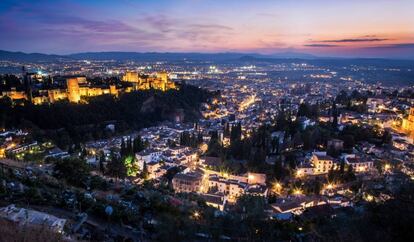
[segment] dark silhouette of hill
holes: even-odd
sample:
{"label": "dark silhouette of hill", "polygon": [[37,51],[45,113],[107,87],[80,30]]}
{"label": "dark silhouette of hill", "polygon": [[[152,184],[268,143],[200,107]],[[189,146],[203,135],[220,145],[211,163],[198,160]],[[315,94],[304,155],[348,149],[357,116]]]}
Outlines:
{"label": "dark silhouette of hill", "polygon": [[69,57],[65,56],[55,55],[51,55],[39,53],[33,53],[13,52],[1,50],[0,51],[0,60],[19,61],[34,62],[43,61],[47,62],[56,61],[64,59],[69,59]]}
{"label": "dark silhouette of hill", "polygon": [[143,61],[181,61],[185,60],[200,61],[221,61],[236,60],[247,57],[256,58],[273,58],[290,59],[294,58],[307,59],[313,59],[318,57],[308,54],[292,52],[288,52],[266,55],[254,53],[238,53],[234,52],[212,53],[200,53],[194,52],[184,53],[162,52],[92,52],[78,53],[66,55],[52,55],[37,53],[31,53],[15,52],[0,50],[0,60],[2,60],[36,62],[49,62],[61,60],[81,60],[85,59],[94,60],[116,60],[120,61],[124,60]]}

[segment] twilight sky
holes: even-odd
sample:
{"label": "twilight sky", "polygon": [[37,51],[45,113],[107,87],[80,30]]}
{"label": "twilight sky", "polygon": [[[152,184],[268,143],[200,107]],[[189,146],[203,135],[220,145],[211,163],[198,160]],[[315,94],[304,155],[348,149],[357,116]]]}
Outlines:
{"label": "twilight sky", "polygon": [[0,49],[15,51],[52,53],[61,54],[90,51],[120,51],[213,52],[255,52],[267,54],[290,51],[309,53],[321,56],[414,58],[414,0],[111,0],[0,0]]}

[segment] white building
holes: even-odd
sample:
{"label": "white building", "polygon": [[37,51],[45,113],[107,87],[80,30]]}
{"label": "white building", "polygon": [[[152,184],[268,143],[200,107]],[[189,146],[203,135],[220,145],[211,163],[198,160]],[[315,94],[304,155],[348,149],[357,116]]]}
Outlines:
{"label": "white building", "polygon": [[208,180],[208,184],[209,188],[213,190],[216,189],[218,190],[214,192],[222,193],[229,199],[227,200],[232,201],[234,202],[237,198],[243,194],[247,186],[247,183],[236,181],[238,180],[230,179],[226,179],[222,177],[220,177],[216,175],[210,175],[209,179]]}
{"label": "white building", "polygon": [[325,174],[329,172],[329,170],[331,170],[334,165],[333,158],[330,156],[325,152],[314,152],[312,153],[311,162],[314,167],[314,174]]}
{"label": "white building", "polygon": [[380,111],[384,106],[384,100],[379,98],[368,98],[367,101],[368,112],[375,113]]}
{"label": "white building", "polygon": [[211,174],[208,179],[208,185],[209,189],[216,193],[223,194],[229,202],[236,202],[237,198],[246,193],[252,194],[260,196],[267,196],[267,188],[265,184],[266,180],[265,174],[253,173],[248,173],[250,174],[246,177],[231,176],[229,179],[219,176],[215,174]]}
{"label": "white building", "polygon": [[371,160],[359,157],[354,154],[347,154],[349,155],[345,155],[343,158],[346,164],[352,166],[353,170],[358,173],[370,171],[373,167],[373,161]]}
{"label": "white building", "polygon": [[302,163],[304,164],[300,164],[296,169],[296,175],[297,177],[301,177],[310,175],[314,175],[314,168],[312,164],[310,163]]}
{"label": "white building", "polygon": [[138,162],[138,166],[142,169],[144,165],[144,163],[158,162],[161,158],[162,152],[158,150],[151,149],[147,149],[145,150],[135,154],[136,161]]}
{"label": "white building", "polygon": [[61,219],[49,214],[33,210],[22,208],[14,207],[16,205],[12,204],[6,207],[0,208],[0,217],[1,217],[19,224],[22,225],[35,225],[46,226],[50,229],[56,232],[62,233],[64,227],[66,223],[66,219]]}

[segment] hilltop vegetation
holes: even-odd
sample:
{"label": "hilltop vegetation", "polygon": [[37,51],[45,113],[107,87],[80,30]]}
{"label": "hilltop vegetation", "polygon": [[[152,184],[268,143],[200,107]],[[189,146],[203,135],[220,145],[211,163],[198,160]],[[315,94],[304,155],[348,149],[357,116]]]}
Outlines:
{"label": "hilltop vegetation", "polygon": [[7,97],[0,100],[0,126],[7,128],[30,128],[35,134],[48,137],[59,141],[58,143],[62,148],[74,141],[75,143],[93,139],[99,139],[107,136],[103,128],[109,123],[116,124],[116,131],[121,132],[130,129],[138,129],[154,125],[158,122],[166,120],[173,120],[177,115],[182,117],[187,121],[191,121],[199,117],[199,108],[200,104],[210,98],[212,94],[206,91],[196,87],[184,84],[180,86],[179,90],[171,90],[164,92],[156,90],[150,90],[127,93],[123,94],[118,98],[108,95],[90,98],[84,104],[75,104],[67,102],[60,102],[52,104],[38,105],[33,105],[28,102],[21,103],[22,105],[11,102]]}

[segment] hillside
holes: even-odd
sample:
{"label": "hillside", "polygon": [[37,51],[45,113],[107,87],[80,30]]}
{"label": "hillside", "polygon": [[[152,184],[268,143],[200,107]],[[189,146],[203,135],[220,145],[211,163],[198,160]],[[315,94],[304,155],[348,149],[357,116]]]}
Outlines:
{"label": "hillside", "polygon": [[63,147],[70,143],[69,141],[82,142],[93,139],[99,139],[108,135],[105,131],[105,126],[109,123],[116,124],[116,132],[122,132],[128,130],[136,130],[141,128],[155,125],[159,122],[167,120],[173,121],[178,115],[186,121],[192,121],[198,119],[200,114],[199,111],[200,104],[207,101],[212,94],[204,90],[193,86],[185,85],[181,85],[179,90],[170,90],[165,92],[154,90],[139,91],[123,94],[118,98],[108,95],[104,95],[87,99],[88,104],[76,104],[65,102],[61,102],[53,104],[37,105],[33,105],[29,103],[13,106],[11,102],[5,98],[0,100],[0,124],[2,124],[7,128],[16,128],[31,129],[35,135],[39,135],[39,138],[50,138],[54,140]]}

